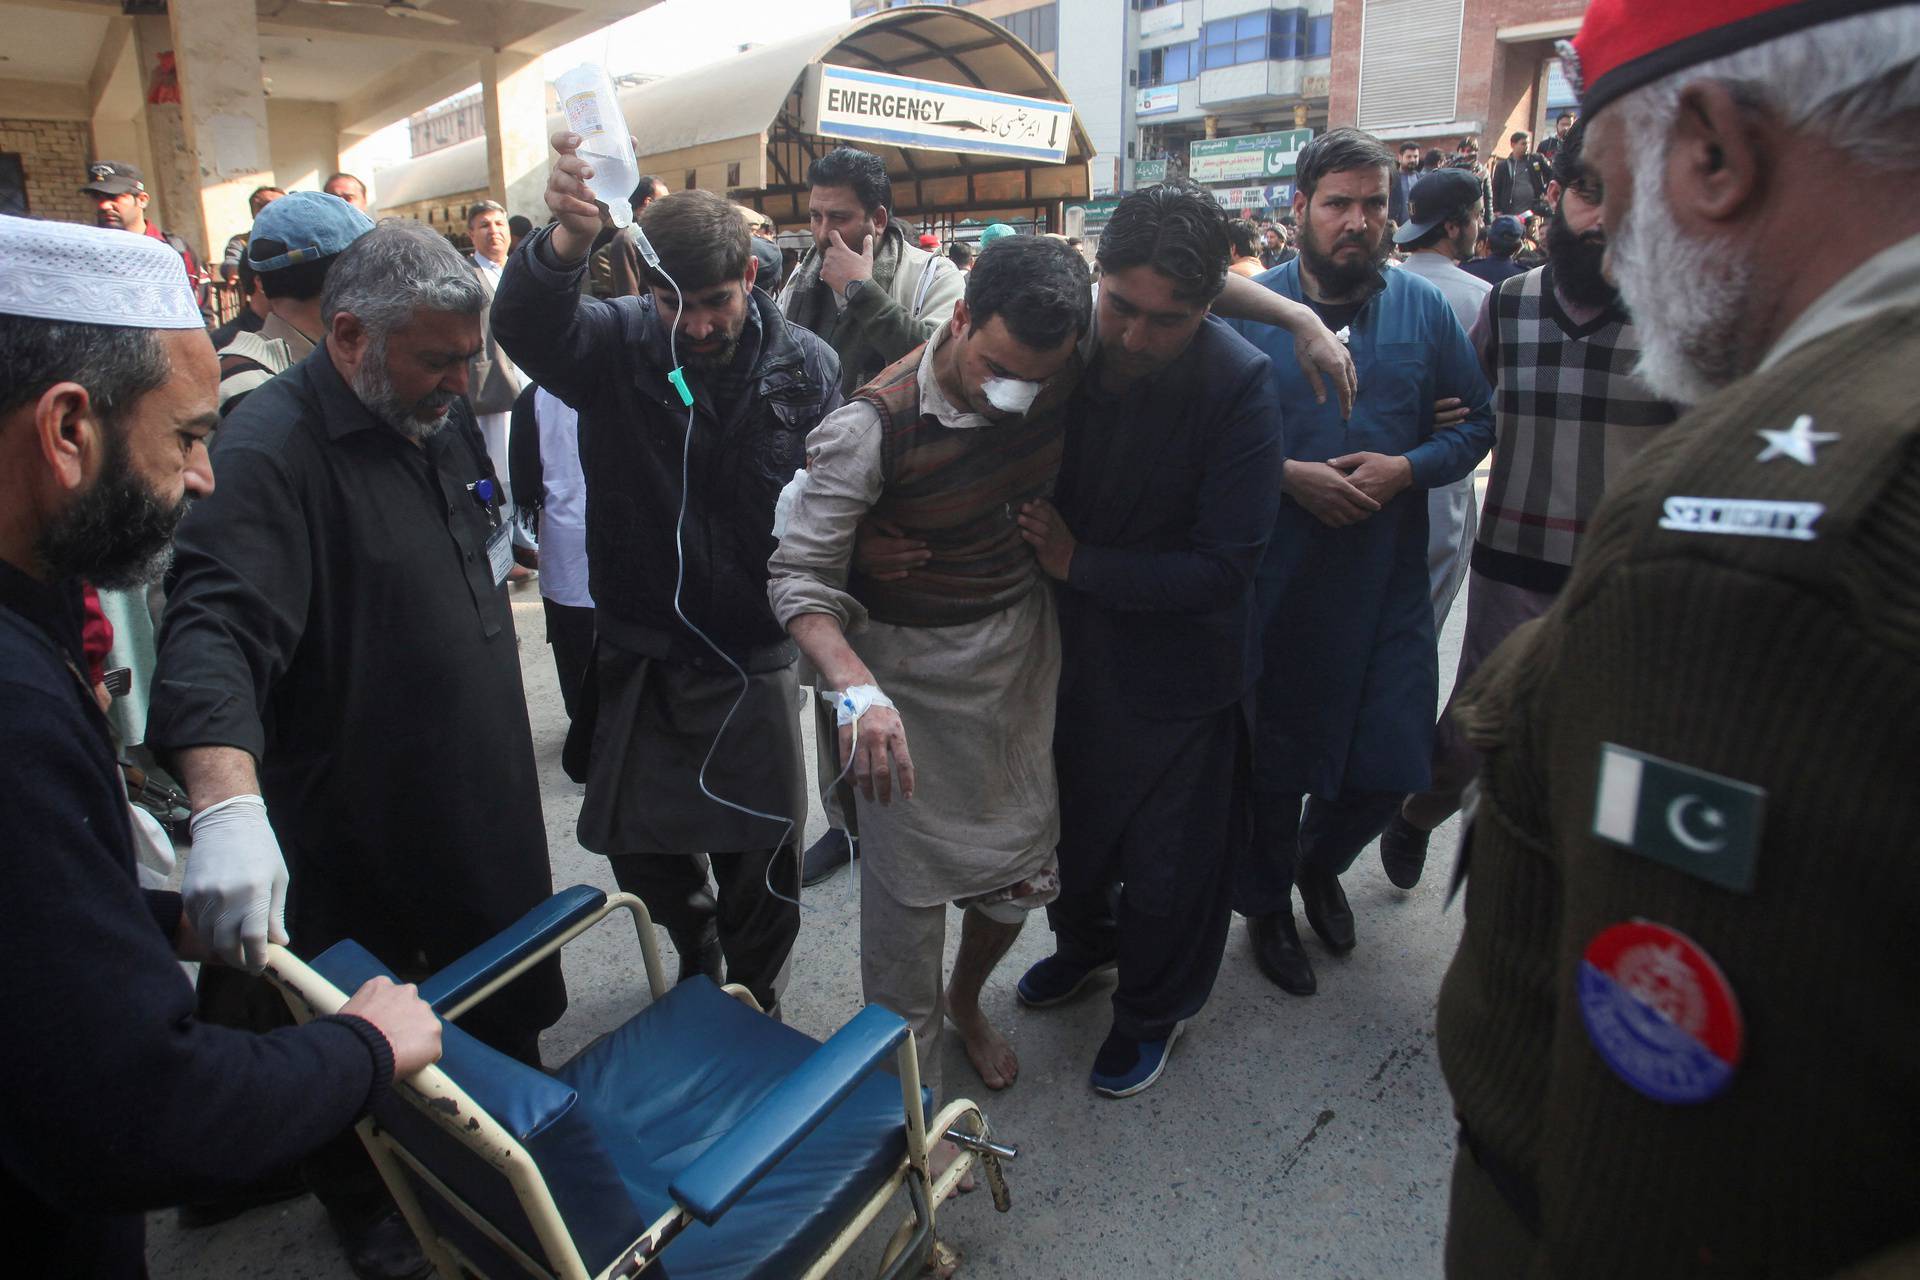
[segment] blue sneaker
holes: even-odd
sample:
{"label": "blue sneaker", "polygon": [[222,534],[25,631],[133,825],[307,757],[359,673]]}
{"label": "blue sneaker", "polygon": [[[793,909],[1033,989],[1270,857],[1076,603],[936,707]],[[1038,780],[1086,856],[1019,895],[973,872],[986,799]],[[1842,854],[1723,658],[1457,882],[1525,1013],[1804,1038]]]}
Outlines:
{"label": "blue sneaker", "polygon": [[1095,1092],[1110,1098],[1124,1098],[1140,1093],[1153,1085],[1163,1073],[1172,1048],[1184,1028],[1184,1022],[1178,1022],[1161,1041],[1138,1041],[1124,1036],[1117,1030],[1111,1030],[1096,1057],[1089,1081]]}
{"label": "blue sneaker", "polygon": [[1031,1008],[1045,1008],[1060,1004],[1079,994],[1096,976],[1115,969],[1118,961],[1110,960],[1089,966],[1056,954],[1033,964],[1017,983],[1016,994],[1021,1003]]}

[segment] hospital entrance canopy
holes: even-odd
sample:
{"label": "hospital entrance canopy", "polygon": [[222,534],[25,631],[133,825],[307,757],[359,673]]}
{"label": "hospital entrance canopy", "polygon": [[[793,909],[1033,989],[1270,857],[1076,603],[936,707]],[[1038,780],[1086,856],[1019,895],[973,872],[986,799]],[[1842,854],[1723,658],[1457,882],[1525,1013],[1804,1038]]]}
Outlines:
{"label": "hospital entrance canopy", "polygon": [[783,227],[807,222],[806,171],[812,159],[841,144],[855,145],[882,156],[892,180],[895,212],[926,218],[930,215],[1044,208],[1056,211],[1063,201],[1087,199],[1092,146],[1056,77],[1026,45],[994,23],[961,9],[911,5],[742,53],[723,63],[633,88],[620,96],[640,151],[639,167],[680,189],[690,173],[698,185],[756,206]]}

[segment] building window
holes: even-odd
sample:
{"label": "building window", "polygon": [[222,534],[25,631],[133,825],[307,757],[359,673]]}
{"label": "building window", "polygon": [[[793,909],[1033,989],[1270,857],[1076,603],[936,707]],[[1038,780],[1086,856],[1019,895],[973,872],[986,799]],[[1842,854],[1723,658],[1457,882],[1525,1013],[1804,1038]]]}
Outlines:
{"label": "building window", "polygon": [[687,170],[684,174],[684,178],[683,189],[690,190],[697,188],[697,170]]}
{"label": "building window", "polygon": [[1142,88],[1177,83],[1195,78],[1198,73],[1198,41],[1187,42],[1144,51],[1139,54],[1138,83]]}
{"label": "building window", "polygon": [[1310,17],[1308,25],[1307,45],[1305,56],[1311,58],[1330,56],[1333,19],[1331,13]]}
{"label": "building window", "polygon": [[729,162],[727,168],[726,183],[729,188],[737,188],[741,181],[741,167],[739,162]]}
{"label": "building window", "polygon": [[1180,3],[1182,0],[1138,0],[1136,7],[1141,10],[1147,10],[1167,6],[1165,5]]}
{"label": "building window", "polygon": [[23,165],[21,156],[13,153],[0,153],[0,215],[14,215],[27,216],[30,212]]}
{"label": "building window", "polygon": [[993,20],[1038,53],[1051,53],[1057,51],[1057,3],[1048,3],[1005,15]]}
{"label": "building window", "polygon": [[[1261,11],[1203,24],[1200,45],[1201,69],[1212,70],[1261,61],[1293,60],[1306,55],[1310,42],[1310,22],[1303,9]],[[1330,38],[1330,20],[1328,16],[1328,34]]]}

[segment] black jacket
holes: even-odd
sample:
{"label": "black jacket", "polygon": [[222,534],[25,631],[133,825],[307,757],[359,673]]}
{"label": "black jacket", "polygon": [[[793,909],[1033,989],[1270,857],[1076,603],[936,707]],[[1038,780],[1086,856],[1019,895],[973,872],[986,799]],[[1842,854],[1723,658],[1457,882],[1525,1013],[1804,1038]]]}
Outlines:
{"label": "black jacket", "polygon": [[1209,316],[1181,359],[1115,401],[1099,394],[1097,364],[1088,370],[1069,405],[1066,450],[1055,501],[1078,543],[1059,597],[1063,645],[1062,725],[1115,714],[1156,721],[1197,719],[1247,696],[1260,670],[1253,582],[1278,512],[1284,458],[1279,413],[1267,358],[1222,322]]}
{"label": "black jacket", "polygon": [[1492,200],[1494,216],[1522,213],[1545,205],[1547,188],[1552,178],[1550,167],[1540,155],[1531,152],[1520,161],[1531,175],[1534,186],[1534,196],[1530,203],[1512,204],[1513,173],[1511,159],[1504,157],[1494,162],[1492,169]]}
{"label": "black jacket", "polygon": [[[776,545],[771,529],[777,494],[804,462],[805,436],[840,401],[838,360],[825,342],[786,321],[767,294],[753,290],[759,348],[745,387],[720,420],[707,380],[695,369],[685,374],[696,404],[689,438],[688,411],[670,382],[669,333],[647,298],[594,299],[577,291],[585,261],[567,270],[553,268],[544,230],[525,241],[510,260],[493,305],[492,326],[500,344],[532,380],[579,411],[581,465],[588,482],[587,535],[591,592],[600,636],[631,652],[715,669],[726,666],[675,614],[676,523],[686,563],[679,604],[687,619],[750,670],[769,670],[790,663],[797,654],[769,606],[767,563]],[[683,449],[689,483],[682,520]]]}
{"label": "black jacket", "polygon": [[377,1029],[357,1018],[333,1017],[263,1035],[208,1025],[195,1018],[195,992],[171,953],[181,909],[178,895],[138,889],[127,806],[105,720],[79,676],[78,583],[45,584],[0,561],[0,831],[7,833],[0,882],[9,917],[0,950],[10,974],[0,1004],[8,1034],[0,1044],[0,1086],[9,1102],[0,1135],[0,1192],[18,1222],[32,1224],[12,1241],[8,1273],[23,1276],[145,1277],[142,1211],[233,1192],[343,1133],[392,1080],[392,1053]]}

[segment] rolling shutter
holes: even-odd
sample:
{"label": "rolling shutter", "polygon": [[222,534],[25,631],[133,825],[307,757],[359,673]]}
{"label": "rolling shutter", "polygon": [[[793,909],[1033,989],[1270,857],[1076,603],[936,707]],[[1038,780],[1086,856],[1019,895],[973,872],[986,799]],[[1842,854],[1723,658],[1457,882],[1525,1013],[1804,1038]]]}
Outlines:
{"label": "rolling shutter", "polygon": [[1357,124],[1364,129],[1428,122],[1449,122],[1455,118],[1463,0],[1365,0]]}

